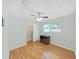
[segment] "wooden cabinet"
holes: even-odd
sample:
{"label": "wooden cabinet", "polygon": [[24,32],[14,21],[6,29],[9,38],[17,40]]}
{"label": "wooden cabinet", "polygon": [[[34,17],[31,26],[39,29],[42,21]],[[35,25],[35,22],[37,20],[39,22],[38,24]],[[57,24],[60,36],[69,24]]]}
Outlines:
{"label": "wooden cabinet", "polygon": [[46,44],[50,44],[50,36],[44,35],[40,35],[40,42]]}

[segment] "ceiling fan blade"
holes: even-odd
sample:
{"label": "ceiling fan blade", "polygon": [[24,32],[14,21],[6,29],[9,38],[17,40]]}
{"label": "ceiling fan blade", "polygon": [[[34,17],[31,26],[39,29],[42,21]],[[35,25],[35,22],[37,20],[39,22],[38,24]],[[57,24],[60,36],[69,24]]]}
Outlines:
{"label": "ceiling fan blade", "polygon": [[32,19],[35,20],[36,20],[36,18]]}
{"label": "ceiling fan blade", "polygon": [[48,16],[44,16],[41,18],[48,18]]}

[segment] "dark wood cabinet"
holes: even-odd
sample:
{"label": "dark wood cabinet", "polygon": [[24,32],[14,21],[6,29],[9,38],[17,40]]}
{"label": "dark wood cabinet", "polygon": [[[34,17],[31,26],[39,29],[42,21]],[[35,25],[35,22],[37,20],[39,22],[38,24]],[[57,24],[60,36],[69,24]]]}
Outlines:
{"label": "dark wood cabinet", "polygon": [[50,44],[50,36],[44,35],[40,35],[40,42],[46,44]]}

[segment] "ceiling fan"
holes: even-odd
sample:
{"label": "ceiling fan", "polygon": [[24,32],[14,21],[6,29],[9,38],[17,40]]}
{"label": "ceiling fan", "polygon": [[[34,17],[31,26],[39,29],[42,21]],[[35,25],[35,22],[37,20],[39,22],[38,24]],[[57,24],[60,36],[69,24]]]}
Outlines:
{"label": "ceiling fan", "polygon": [[40,21],[44,19],[44,18],[48,18],[48,16],[42,16],[40,15],[44,12],[37,12],[37,14],[36,15],[32,14],[30,15],[34,17],[34,20]]}
{"label": "ceiling fan", "polygon": [[[37,14],[32,14],[30,15],[34,17],[34,20],[40,21],[44,19],[44,18],[48,18],[48,16],[42,16],[40,15],[44,13],[42,12],[41,12],[34,10],[30,8],[26,8],[26,10],[35,12]],[[27,4],[28,5],[27,3],[29,3],[29,0],[23,0],[22,3],[23,5]]]}

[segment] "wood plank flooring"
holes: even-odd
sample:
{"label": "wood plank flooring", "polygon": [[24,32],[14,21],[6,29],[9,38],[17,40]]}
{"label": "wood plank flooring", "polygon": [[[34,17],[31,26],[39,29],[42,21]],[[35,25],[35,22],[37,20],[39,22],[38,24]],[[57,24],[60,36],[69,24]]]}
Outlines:
{"label": "wood plank flooring", "polygon": [[9,59],[77,59],[75,57],[75,53],[72,51],[59,47],[51,44],[47,45],[41,43],[37,41],[38,42],[35,42],[31,43],[33,42],[26,44],[28,45],[26,45],[22,47],[11,50],[9,54]]}

